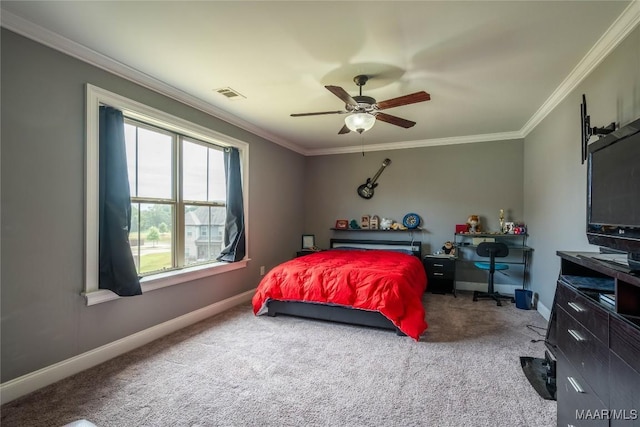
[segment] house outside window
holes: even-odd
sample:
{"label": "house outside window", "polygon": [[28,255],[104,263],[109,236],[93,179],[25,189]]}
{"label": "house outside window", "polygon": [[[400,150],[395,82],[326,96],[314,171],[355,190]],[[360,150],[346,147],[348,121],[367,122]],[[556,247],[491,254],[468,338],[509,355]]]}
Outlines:
{"label": "house outside window", "polygon": [[[221,251],[223,247],[225,221],[226,217],[226,209],[222,207],[197,207],[186,210],[185,214],[185,229],[187,230],[186,249],[190,250],[186,256],[186,262],[191,264],[205,261],[213,257],[215,258]],[[191,231],[195,228],[196,232]],[[199,234],[196,230],[200,230]],[[199,236],[195,238],[192,236]]]}

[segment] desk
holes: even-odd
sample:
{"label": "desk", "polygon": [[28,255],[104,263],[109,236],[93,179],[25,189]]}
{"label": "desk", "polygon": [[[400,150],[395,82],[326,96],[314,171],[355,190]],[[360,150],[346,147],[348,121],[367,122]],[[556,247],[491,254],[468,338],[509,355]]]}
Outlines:
{"label": "desk", "polygon": [[478,233],[455,233],[454,242],[460,262],[488,261],[487,257],[480,257],[475,253],[479,243],[483,241],[495,241],[505,243],[509,248],[510,255],[506,258],[500,258],[497,262],[517,266],[521,266],[523,270],[522,279],[522,289],[526,288],[526,284],[528,275],[530,258],[533,248],[526,246],[527,234]]}

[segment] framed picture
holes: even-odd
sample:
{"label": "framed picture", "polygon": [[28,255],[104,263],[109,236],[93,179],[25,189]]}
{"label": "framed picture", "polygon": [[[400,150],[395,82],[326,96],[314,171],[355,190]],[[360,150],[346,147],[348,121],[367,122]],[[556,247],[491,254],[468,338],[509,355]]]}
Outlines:
{"label": "framed picture", "polygon": [[302,249],[313,249],[315,246],[315,235],[307,234],[303,234],[302,237]]}
{"label": "framed picture", "polygon": [[336,229],[344,229],[344,230],[348,229],[349,225],[349,224],[348,220],[337,220],[335,226]]}

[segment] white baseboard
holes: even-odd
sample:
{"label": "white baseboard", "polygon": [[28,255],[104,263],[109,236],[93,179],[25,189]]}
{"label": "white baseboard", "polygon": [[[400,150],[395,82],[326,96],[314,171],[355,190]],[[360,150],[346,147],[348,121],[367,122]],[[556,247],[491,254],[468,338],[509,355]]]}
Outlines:
{"label": "white baseboard", "polygon": [[[480,291],[482,292],[487,290],[487,284],[478,282],[460,282],[456,281],[456,290],[461,291]],[[519,286],[503,285],[495,284],[494,289],[502,294],[509,295],[513,295],[516,289],[519,289]],[[539,301],[536,301],[536,309],[540,315],[548,321],[552,311]]]}
{"label": "white baseboard", "polygon": [[[469,291],[476,291],[487,292],[487,282],[476,282],[456,281],[456,290]],[[494,290],[500,293],[507,295],[514,295],[515,291],[520,286],[516,285],[508,285],[494,284]]]}
{"label": "white baseboard", "polygon": [[539,313],[548,321],[549,321],[551,313],[551,310],[544,305],[538,301],[536,305],[536,308]]}
{"label": "white baseboard", "polygon": [[178,317],[105,345],[9,381],[0,385],[0,404],[6,403],[46,386],[70,376],[100,364],[171,333],[210,317],[223,312],[237,305],[250,301],[256,290],[251,290]]}

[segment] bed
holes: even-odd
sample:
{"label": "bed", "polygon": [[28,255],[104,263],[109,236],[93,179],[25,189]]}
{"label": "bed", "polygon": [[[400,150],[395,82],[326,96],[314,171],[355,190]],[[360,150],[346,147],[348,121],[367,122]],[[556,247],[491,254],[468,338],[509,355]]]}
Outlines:
{"label": "bed", "polygon": [[330,249],[296,258],[278,265],[268,272],[261,281],[252,300],[254,314],[274,316],[281,314],[394,330],[400,335],[407,335],[417,341],[427,327],[422,299],[426,288],[427,280],[421,258],[421,241],[408,241],[330,239]]}

